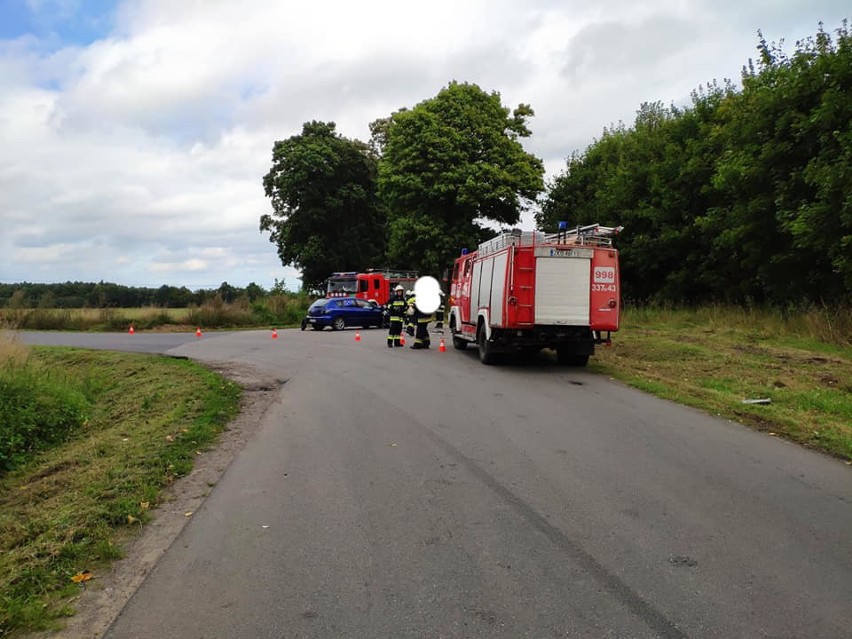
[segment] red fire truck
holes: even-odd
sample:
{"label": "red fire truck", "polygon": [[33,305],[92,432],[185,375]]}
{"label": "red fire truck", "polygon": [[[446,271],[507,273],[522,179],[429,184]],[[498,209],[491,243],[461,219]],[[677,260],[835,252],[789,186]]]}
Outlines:
{"label": "red fire truck", "polygon": [[565,223],[560,223],[560,232],[549,235],[537,231],[525,232],[514,230],[480,244],[477,251],[468,254],[465,249],[455,262],[452,276],[449,321],[454,347],[464,350],[469,342],[478,344],[480,361],[492,365],[499,353],[536,352],[544,348],[555,349],[559,363],[584,367],[596,344],[610,344],[611,333],[619,329],[620,289],[618,254],[612,245],[612,239],[623,227],[603,227],[597,224],[567,229]]}
{"label": "red fire truck", "polygon": [[333,272],[326,280],[326,285],[327,289],[326,298],[339,297],[343,297],[354,296],[357,291],[357,272]]}
{"label": "red fire truck", "polygon": [[369,269],[365,272],[334,272],[327,280],[327,292],[326,297],[343,297],[352,296],[366,300],[374,300],[384,307],[391,297],[392,288],[400,284],[407,289],[412,289],[417,279],[417,271],[411,271],[388,269]]}

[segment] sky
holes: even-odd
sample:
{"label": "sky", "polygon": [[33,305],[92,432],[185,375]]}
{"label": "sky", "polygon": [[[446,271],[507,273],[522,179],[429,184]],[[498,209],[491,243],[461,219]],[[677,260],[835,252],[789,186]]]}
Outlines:
{"label": "sky", "polygon": [[[259,216],[272,211],[262,186],[274,142],[298,134],[306,120],[334,121],[343,136],[369,140],[369,122],[433,97],[451,81],[470,82],[499,93],[506,108],[528,102],[535,112],[524,147],[543,160],[550,180],[564,168],[566,157],[589,146],[606,126],[622,121],[629,125],[642,102],[687,105],[691,91],[713,80],[739,80],[742,67],[756,55],[757,31],[791,51],[795,41],[815,34],[821,21],[832,32],[852,13],[846,0],[446,0],[311,0],[0,0],[0,283],[104,281],[133,286],[186,286],[192,289],[255,283],[268,289],[278,280],[292,290],[300,288],[297,270],[281,264],[275,247],[259,229]],[[532,217],[527,215],[520,226],[532,229]]]}

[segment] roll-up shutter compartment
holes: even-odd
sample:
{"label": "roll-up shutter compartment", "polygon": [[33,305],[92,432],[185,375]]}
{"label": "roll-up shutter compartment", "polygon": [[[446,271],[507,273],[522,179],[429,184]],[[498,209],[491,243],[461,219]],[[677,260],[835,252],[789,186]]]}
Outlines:
{"label": "roll-up shutter compartment", "polygon": [[583,258],[551,257],[537,257],[536,262],[535,295],[535,323],[539,325],[555,325],[588,326],[590,322],[590,276],[591,260]]}

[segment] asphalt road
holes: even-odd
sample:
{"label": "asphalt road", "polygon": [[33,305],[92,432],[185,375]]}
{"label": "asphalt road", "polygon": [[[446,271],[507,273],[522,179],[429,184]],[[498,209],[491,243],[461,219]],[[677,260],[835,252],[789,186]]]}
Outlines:
{"label": "asphalt road", "polygon": [[276,341],[266,331],[179,338],[144,334],[95,337],[112,349],[165,351],[201,360],[246,362],[288,381],[257,431],[110,629],[109,638],[482,637],[614,637],[852,638],[852,469],[843,463],[731,423],[651,397],[584,370],[563,369],[543,359],[499,367],[482,367],[473,351],[387,349],[382,331],[337,332],[281,331]]}

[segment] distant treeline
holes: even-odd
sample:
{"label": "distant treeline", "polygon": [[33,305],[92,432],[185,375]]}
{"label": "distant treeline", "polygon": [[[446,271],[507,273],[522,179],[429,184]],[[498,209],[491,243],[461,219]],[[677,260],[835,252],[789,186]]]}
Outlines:
{"label": "distant treeline", "polygon": [[[85,308],[138,308],[152,306],[167,308],[184,308],[194,305],[199,306],[210,300],[217,299],[229,303],[243,299],[253,302],[271,293],[253,282],[243,288],[232,286],[225,281],[216,289],[205,289],[192,291],[185,287],[177,287],[164,285],[158,288],[134,287],[105,282],[92,283],[72,282],[49,284],[23,282],[14,284],[0,284],[0,308],[57,308],[62,309]],[[277,281],[271,292],[278,293],[286,292]]]}
{"label": "distant treeline", "polygon": [[743,68],[741,91],[727,81],[694,91],[691,106],[683,109],[656,103],[642,105],[632,126],[612,126],[586,150],[571,157],[564,172],[552,183],[537,220],[540,227],[553,228],[560,219],[576,224],[624,225],[625,231],[616,243],[621,253],[623,291],[628,299],[693,304],[722,301],[740,304],[769,304],[785,307],[818,304],[840,305],[852,303],[852,41],[846,20],[833,38],[821,28],[815,37],[798,42],[792,56],[760,37],[758,61]]}

